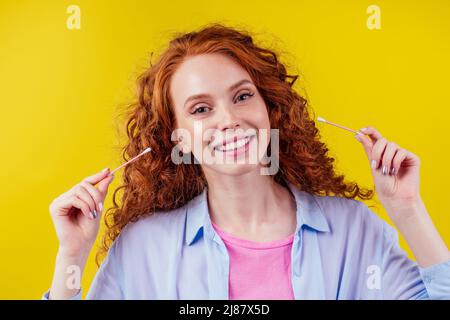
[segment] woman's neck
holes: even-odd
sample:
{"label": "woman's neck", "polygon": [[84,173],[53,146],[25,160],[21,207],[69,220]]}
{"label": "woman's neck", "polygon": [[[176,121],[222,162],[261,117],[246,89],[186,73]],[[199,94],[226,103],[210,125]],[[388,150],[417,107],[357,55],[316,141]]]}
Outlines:
{"label": "woman's neck", "polygon": [[221,229],[238,237],[245,239],[263,242],[278,240],[292,234],[296,226],[296,208],[295,199],[288,189],[275,182],[270,176],[260,175],[258,170],[239,176],[222,176],[208,179],[208,202],[211,220]]}

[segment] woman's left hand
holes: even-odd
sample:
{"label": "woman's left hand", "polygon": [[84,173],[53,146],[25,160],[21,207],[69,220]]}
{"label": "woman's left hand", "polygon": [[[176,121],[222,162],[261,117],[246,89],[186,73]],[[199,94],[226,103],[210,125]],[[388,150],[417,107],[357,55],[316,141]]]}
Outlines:
{"label": "woman's left hand", "polygon": [[370,126],[359,130],[360,134],[355,134],[356,139],[362,144],[371,165],[375,188],[378,197],[385,208],[392,208],[395,212],[395,208],[412,206],[421,200],[420,193],[420,160],[418,156],[407,150],[400,147],[394,142],[389,141],[385,138],[374,128]]}

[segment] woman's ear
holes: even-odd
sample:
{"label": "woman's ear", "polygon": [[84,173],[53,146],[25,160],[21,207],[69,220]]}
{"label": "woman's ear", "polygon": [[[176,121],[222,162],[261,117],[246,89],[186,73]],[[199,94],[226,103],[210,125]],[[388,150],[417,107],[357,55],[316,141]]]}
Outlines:
{"label": "woman's ear", "polygon": [[179,135],[176,141],[179,146],[180,150],[185,154],[190,153],[190,151],[191,151],[186,139],[184,139],[183,135]]}
{"label": "woman's ear", "polygon": [[184,129],[177,129],[173,132],[172,136],[172,140],[173,139],[175,143],[182,152],[186,154],[191,152],[190,141],[190,132]]}
{"label": "woman's ear", "polygon": [[180,142],[181,151],[185,154],[187,154],[191,152],[191,151],[190,147],[186,144],[182,142],[181,144]]}

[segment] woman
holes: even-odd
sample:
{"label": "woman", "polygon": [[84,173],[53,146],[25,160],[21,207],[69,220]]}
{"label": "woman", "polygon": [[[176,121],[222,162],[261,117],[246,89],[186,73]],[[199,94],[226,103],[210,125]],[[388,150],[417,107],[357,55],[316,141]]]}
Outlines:
{"label": "woman", "polygon": [[[291,88],[298,77],[288,75],[274,52],[257,46],[246,32],[213,23],[199,31],[181,35],[173,40],[157,62],[139,77],[138,101],[131,106],[127,128],[129,141],[124,149],[124,159],[131,158],[149,146],[153,151],[125,168],[122,186],[114,192],[114,206],[106,214],[107,230],[100,255],[107,252],[87,295],[88,299],[423,299],[450,298],[450,253],[429,217],[419,191],[419,157],[387,140],[373,127],[362,128],[356,136],[372,163],[372,173],[377,194],[393,222],[406,239],[418,262],[410,261],[397,244],[397,232],[356,198],[371,199],[374,191],[360,188],[356,183],[344,183],[344,177],[336,174],[327,148],[319,139],[318,130],[308,112],[306,101]],[[50,210],[60,243],[51,290],[44,295],[44,299],[78,299],[82,296],[78,284],[87,258],[97,235],[103,202],[113,177],[107,169],[85,179],[52,202]],[[123,191],[120,205],[115,201],[119,190]]]}

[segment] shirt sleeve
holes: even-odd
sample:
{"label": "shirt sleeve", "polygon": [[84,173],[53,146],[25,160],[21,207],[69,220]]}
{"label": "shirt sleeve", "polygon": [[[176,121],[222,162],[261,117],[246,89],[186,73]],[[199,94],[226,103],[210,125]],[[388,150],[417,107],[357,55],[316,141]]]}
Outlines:
{"label": "shirt sleeve", "polygon": [[[124,297],[122,290],[122,283],[123,275],[120,263],[120,255],[121,251],[120,246],[120,235],[110,248],[106,257],[96,274],[91,285],[86,297],[86,299],[113,300],[123,299]],[[82,300],[82,288],[79,292],[67,300]],[[49,300],[49,290],[42,295],[42,300]]]}
{"label": "shirt sleeve", "polygon": [[398,240],[398,232],[391,226],[384,221],[384,237],[382,267],[382,286],[384,299],[430,299],[434,300],[441,299],[450,299],[450,260],[424,268],[422,268],[414,261],[408,258],[406,252],[399,247]]}
{"label": "shirt sleeve", "polygon": [[105,259],[101,265],[94,278],[86,297],[86,299],[101,300],[113,300],[124,299],[123,290],[123,274],[121,262],[121,235],[119,235],[111,246]]}
{"label": "shirt sleeve", "polygon": [[[80,289],[77,294],[66,300],[81,300],[82,294],[82,290]],[[49,300],[49,296],[50,288],[48,291],[44,293],[41,299],[42,300]]]}

